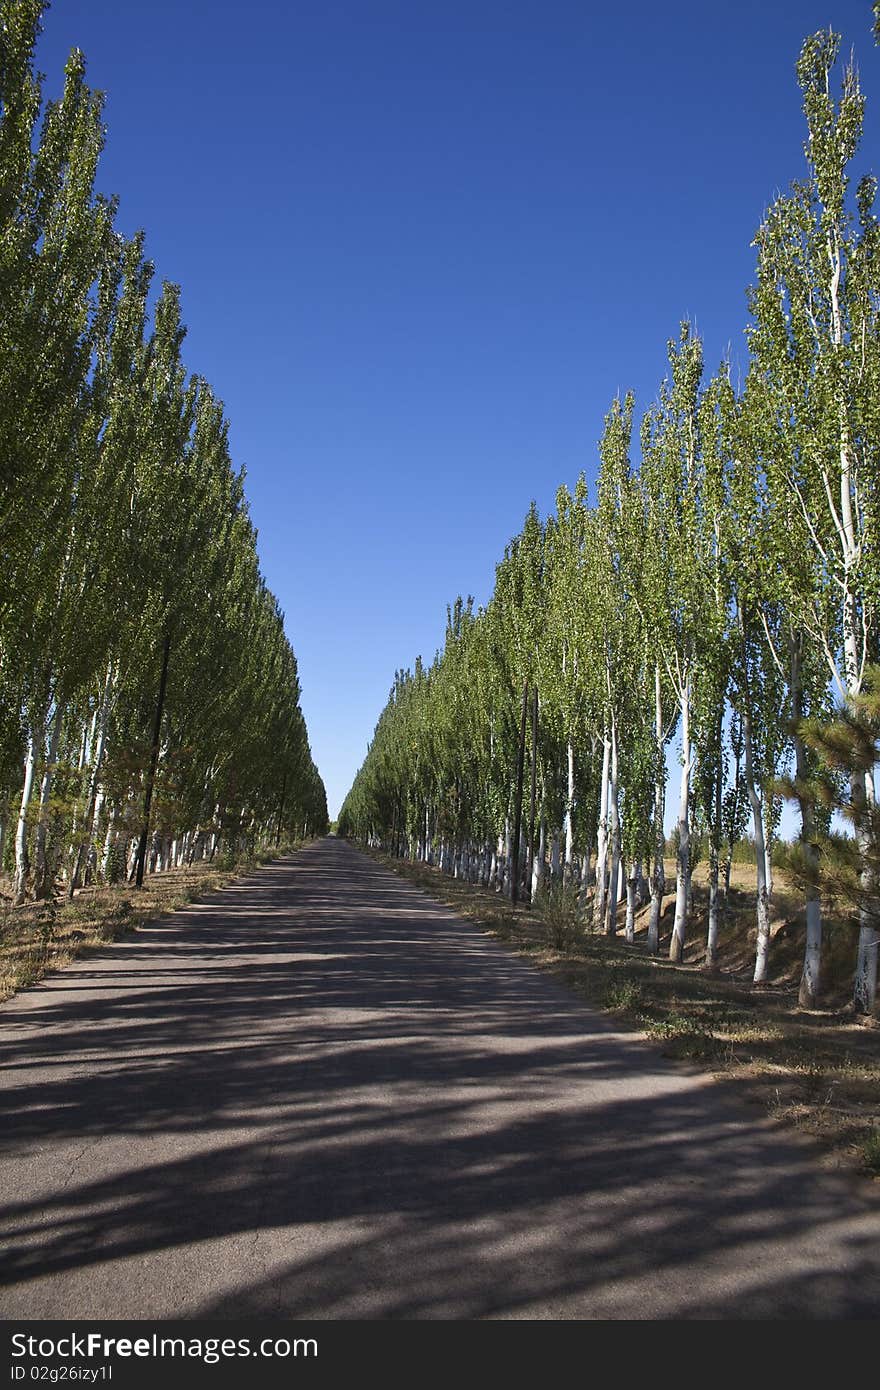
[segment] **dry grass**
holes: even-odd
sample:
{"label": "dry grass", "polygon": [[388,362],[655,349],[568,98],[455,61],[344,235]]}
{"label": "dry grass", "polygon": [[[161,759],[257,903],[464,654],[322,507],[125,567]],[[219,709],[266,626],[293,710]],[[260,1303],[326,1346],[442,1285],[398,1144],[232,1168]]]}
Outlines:
{"label": "dry grass", "polygon": [[[674,966],[666,959],[674,906],[674,894],[664,899],[660,957],[652,958],[646,954],[647,908],[637,920],[636,943],[629,947],[622,936],[623,908],[620,917],[620,935],[610,937],[581,930],[565,933],[564,913],[513,908],[502,896],[442,875],[435,869],[378,856],[382,862],[484,928],[488,934],[550,973],[587,1002],[656,1042],[667,1056],[698,1065],[738,1085],[777,1117],[814,1136],[829,1164],[855,1168],[880,1180],[880,1028],[876,1020],[858,1020],[849,1004],[856,943],[852,929],[830,916],[826,922],[825,1007],[805,1013],[796,1004],[804,944],[804,920],[795,896],[780,874],[775,885],[771,983],[757,989],[751,982],[755,947],[753,871],[746,865],[734,865],[729,918],[721,932],[720,969],[705,969],[706,896],[704,871],[695,875],[695,908],[684,963]],[[668,865],[669,881],[674,887],[674,866]]]}

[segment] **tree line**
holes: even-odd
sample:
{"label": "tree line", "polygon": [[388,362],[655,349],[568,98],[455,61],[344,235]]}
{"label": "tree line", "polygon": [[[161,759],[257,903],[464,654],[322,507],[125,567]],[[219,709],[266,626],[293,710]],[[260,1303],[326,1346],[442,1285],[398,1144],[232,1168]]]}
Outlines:
{"label": "tree line", "polygon": [[45,0],[0,0],[0,557],[0,863],[12,876],[14,902],[51,897],[60,879],[70,895],[86,880],[129,877],[139,885],[148,870],[326,830],[326,798],[309,750],[294,654],[284,634],[282,615],[262,576],[241,473],[231,462],[224,408],[205,379],[188,373],[181,355],[184,334],[178,286],[165,282],[157,291],[142,232],[127,240],[116,228],[117,203],[95,190],[103,139],[102,97],[87,86],[83,54],[70,54],[60,99],[45,102],[33,61]]}
{"label": "tree line", "polygon": [[708,374],[701,341],[686,322],[668,346],[668,376],[639,420],[632,394],[614,400],[605,419],[593,497],[584,478],[557,493],[555,513],[542,522],[533,506],[497,567],[494,592],[483,609],[459,599],[449,613],[444,647],[430,666],[399,672],[365,759],[340,813],[340,831],[520,896],[541,892],[547,879],[578,885],[581,914],[599,928],[615,931],[618,900],[626,896],[626,934],[632,941],[636,909],[649,901],[648,948],[657,952],[664,893],[664,823],[671,748],[680,748],[676,827],[676,886],[669,956],[680,961],[688,938],[694,837],[708,845],[707,963],[717,960],[720,914],[734,846],[749,825],[756,856],[756,983],[768,979],[773,859],[784,796],[790,798],[799,822],[798,875],[805,897],[806,940],[800,1003],[814,1007],[820,994],[823,872],[841,806],[850,814],[859,888],[852,910],[859,940],[853,1000],[861,1013],[875,1006],[878,938],[876,730],[859,744],[829,735],[876,693],[880,583],[880,248],[873,176],[851,177],[863,123],[864,100],[853,64],[839,67],[839,36],[822,31],[804,41],[797,68],[807,126],[807,172],[767,210],[755,237],[756,277],[749,294],[748,366],[739,385],[727,361]]}

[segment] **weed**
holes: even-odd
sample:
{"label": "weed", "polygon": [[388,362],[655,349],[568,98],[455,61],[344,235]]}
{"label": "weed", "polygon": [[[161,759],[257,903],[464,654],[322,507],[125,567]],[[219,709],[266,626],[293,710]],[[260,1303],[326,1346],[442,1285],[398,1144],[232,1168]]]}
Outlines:
{"label": "weed", "polygon": [[609,982],[604,993],[604,1005],[608,1010],[634,1013],[638,1013],[643,1001],[643,989],[641,983],[632,977],[624,977],[623,979]]}
{"label": "weed", "polygon": [[719,1050],[718,1045],[713,1035],[696,1018],[673,1011],[661,1018],[648,1021],[647,1030],[650,1036],[665,1043],[664,1051],[669,1056],[696,1058],[706,1058],[715,1056]]}
{"label": "weed", "polygon": [[552,944],[558,951],[567,952],[574,948],[580,935],[580,926],[578,918],[577,892],[568,885],[553,885],[536,899],[534,907],[546,928]]}
{"label": "weed", "polygon": [[874,1129],[860,1144],[860,1155],[862,1164],[866,1171],[876,1176],[880,1176],[880,1129]]}

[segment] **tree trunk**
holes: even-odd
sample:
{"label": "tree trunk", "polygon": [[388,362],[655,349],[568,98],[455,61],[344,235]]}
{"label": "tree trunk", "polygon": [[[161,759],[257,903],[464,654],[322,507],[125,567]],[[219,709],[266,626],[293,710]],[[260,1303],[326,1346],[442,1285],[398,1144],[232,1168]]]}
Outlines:
{"label": "tree trunk", "polygon": [[626,879],[626,904],[625,937],[628,944],[634,944],[636,901],[636,892],[638,880],[637,865],[631,862]]}
{"label": "tree trunk", "polygon": [[539,842],[533,858],[531,885],[531,898],[533,902],[541,891],[543,886],[545,871],[546,843],[546,823],[542,816],[540,823]]}
{"label": "tree trunk", "polygon": [[[859,1014],[870,1015],[875,1011],[877,986],[879,933],[874,925],[877,911],[877,885],[874,880],[869,858],[871,847],[866,832],[858,831],[857,836],[863,867],[860,880],[860,926],[854,986],[854,1007]],[[854,797],[859,796],[862,806],[873,806],[874,801],[872,777],[861,772],[851,779],[851,798],[855,806],[859,804]]]}
{"label": "tree trunk", "polygon": [[709,854],[709,890],[708,923],[706,954],[706,966],[712,968],[717,965],[719,925],[719,849],[714,839],[710,837]]}
{"label": "tree trunk", "polygon": [[510,819],[509,815],[505,817],[504,834],[503,871],[501,888],[505,896],[512,896],[512,847]]}
{"label": "tree trunk", "polygon": [[530,885],[529,890],[529,901],[531,904],[533,893],[534,871],[534,862],[535,852],[534,848],[537,786],[537,743],[538,721],[538,695],[537,686],[533,686],[532,695],[531,729],[530,804],[529,834],[527,864],[529,868]]}
{"label": "tree trunk", "polygon": [[529,687],[528,680],[525,680],[523,690],[520,731],[516,770],[516,781],[514,803],[514,822],[510,877],[510,897],[513,904],[518,901],[519,893],[520,863],[520,847],[522,816],[522,800],[524,775],[525,741]]}
{"label": "tree trunk", "polygon": [[40,792],[38,821],[36,835],[33,894],[35,899],[44,899],[52,896],[54,873],[47,860],[47,849],[49,808],[56,765],[62,718],[61,708],[56,704],[52,722],[52,727]]}
{"label": "tree trunk", "polygon": [[558,882],[560,876],[561,854],[561,845],[559,831],[555,830],[551,841],[550,864],[550,871],[551,879],[554,884]]}
{"label": "tree trunk", "polygon": [[89,849],[95,830],[98,808],[98,793],[100,774],[105,750],[110,708],[112,684],[112,666],[106,680],[97,729],[97,743],[95,749],[94,759],[88,783],[86,809],[83,823],[84,833],[77,846],[68,887],[68,898],[72,899],[75,890],[80,884]]}
{"label": "tree trunk", "polygon": [[285,799],[286,795],[287,777],[287,770],[285,769],[282,781],[282,785],[277,816],[277,822],[274,840],[274,847],[277,848],[280,844]]}
{"label": "tree trunk", "polygon": [[599,930],[604,926],[606,891],[608,836],[608,806],[611,748],[611,738],[607,733],[603,739],[603,757],[600,790],[600,797],[597,839],[596,886],[593,907],[593,924],[595,930]]}
{"label": "tree trunk", "polygon": [[569,884],[572,880],[574,853],[574,817],[575,795],[575,762],[573,745],[570,739],[567,745],[567,791],[565,821],[565,840],[564,881]]}
{"label": "tree trunk", "polygon": [[724,765],[722,741],[723,737],[723,709],[719,707],[715,726],[713,749],[715,756],[712,792],[712,809],[709,826],[709,887],[708,920],[705,966],[713,970],[717,963],[720,908],[719,877],[720,873],[720,853],[722,822],[722,804]]}
{"label": "tree trunk", "polygon": [[104,881],[108,881],[112,853],[115,839],[118,814],[118,806],[114,800],[109,814],[100,867],[101,875]]}
{"label": "tree trunk", "polygon": [[607,935],[615,935],[617,927],[617,908],[620,898],[621,842],[621,834],[619,806],[618,763],[618,744],[616,723],[612,719],[611,734],[611,755],[609,785],[609,807],[611,858],[611,869],[606,911],[605,931]]}
{"label": "tree trunk", "polygon": [[654,795],[654,859],[651,883],[651,908],[649,920],[647,942],[649,952],[656,955],[659,950],[659,931],[663,896],[666,888],[664,859],[665,849],[665,800],[666,770],[661,697],[661,678],[660,665],[655,664],[655,772]]}
{"label": "tree trunk", "polygon": [[27,814],[33,789],[36,760],[35,740],[32,730],[28,737],[24,774],[24,780],[16,831],[15,846],[15,868],[13,886],[13,901],[17,906],[25,902],[29,865],[27,845]]}
{"label": "tree trunk", "polygon": [[674,923],[668,958],[674,962],[682,962],[684,954],[687,928],[687,908],[690,885],[690,845],[689,800],[691,764],[690,715],[690,680],[688,679],[681,694],[682,744],[682,760],[678,820],[679,843],[677,861],[676,898]]}
{"label": "tree trunk", "polygon": [[744,745],[746,789],[752,811],[756,858],[756,907],[757,929],[756,959],[753,980],[757,984],[766,982],[768,971],[770,936],[770,908],[766,877],[766,858],[762,803],[754,779],[751,716],[747,699],[742,717]]}
{"label": "tree trunk", "polygon": [[170,635],[167,631],[164,639],[160,679],[156,707],[149,768],[145,790],[143,813],[143,821],[137,853],[135,875],[135,883],[138,888],[142,887],[143,883],[151,806],[160,750],[161,727],[166,693],[170,648]]}
{"label": "tree trunk", "polygon": [[803,634],[799,633],[791,641],[790,656],[791,678],[791,700],[794,731],[795,773],[801,824],[799,837],[806,870],[805,912],[806,918],[806,940],[798,1003],[801,1008],[814,1009],[818,1006],[821,986],[822,918],[818,884],[818,859],[815,841],[815,821],[814,808],[808,789],[810,772],[806,747],[797,727],[804,716],[802,673]]}

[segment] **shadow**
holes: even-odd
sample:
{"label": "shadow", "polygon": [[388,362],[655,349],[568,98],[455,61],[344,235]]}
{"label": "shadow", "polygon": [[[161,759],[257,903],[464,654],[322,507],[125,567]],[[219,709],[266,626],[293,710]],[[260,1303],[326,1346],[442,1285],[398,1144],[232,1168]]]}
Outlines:
{"label": "shadow", "polygon": [[880,1206],[866,1184],[817,1170],[814,1151],[693,1069],[671,1065],[635,1036],[619,1033],[556,984],[342,842],[329,838],[269,867],[51,979],[0,1010],[3,1109],[2,1313],[6,1316],[377,1318],[854,1317],[880,1312]]}

